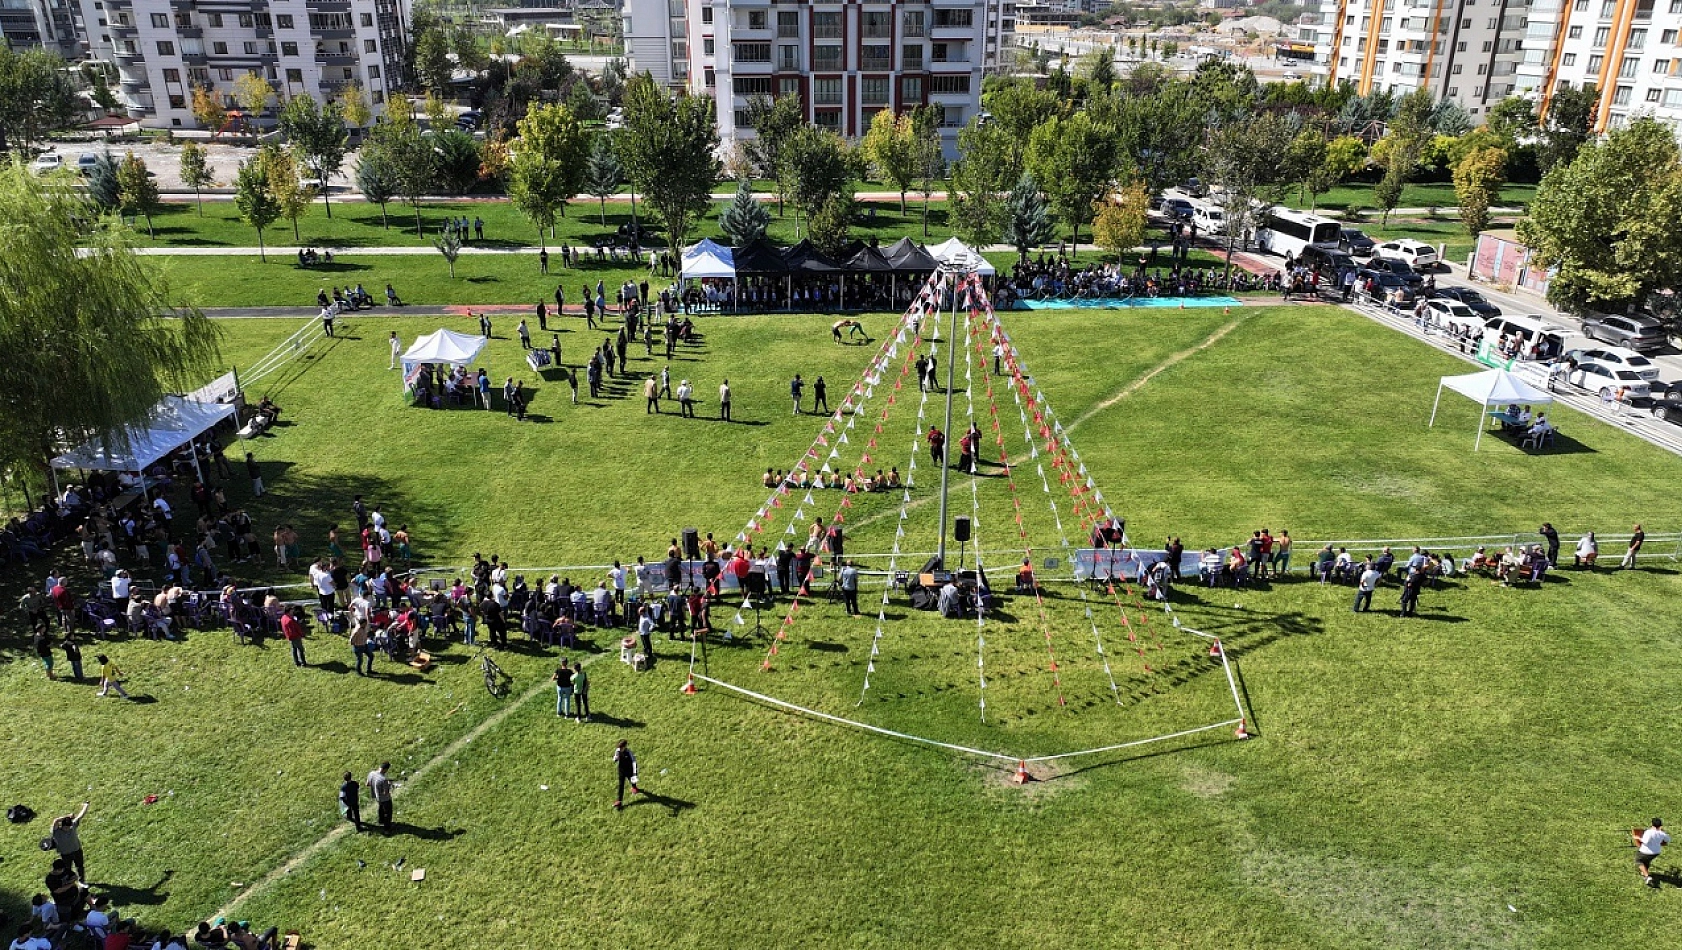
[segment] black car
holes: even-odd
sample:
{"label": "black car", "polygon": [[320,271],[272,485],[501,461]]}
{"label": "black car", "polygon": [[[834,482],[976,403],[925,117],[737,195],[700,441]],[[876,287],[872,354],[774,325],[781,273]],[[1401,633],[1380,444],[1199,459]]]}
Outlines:
{"label": "black car", "polygon": [[1670,384],[1662,390],[1655,389],[1651,397],[1651,414],[1655,418],[1682,426],[1682,382]]}
{"label": "black car", "polygon": [[1399,279],[1405,282],[1411,291],[1418,292],[1423,288],[1424,280],[1407,262],[1394,258],[1374,257],[1366,262],[1365,268],[1375,271],[1392,274]]}
{"label": "black car", "polygon": [[1486,318],[1500,316],[1503,312],[1474,289],[1467,287],[1438,287],[1432,296],[1438,298],[1452,299],[1463,304],[1479,315]]}
{"label": "black car", "polygon": [[1334,277],[1348,270],[1357,270],[1358,266],[1350,255],[1340,251],[1311,246],[1304,249],[1299,259],[1301,265],[1321,274],[1322,278]]}
{"label": "black car", "polygon": [[[1367,268],[1357,271],[1357,289],[1372,300],[1398,305],[1412,305],[1416,296],[1416,289],[1405,281],[1400,275],[1388,270]],[[1371,280],[1370,289],[1367,283]]]}
{"label": "black car", "polygon": [[1375,252],[1376,242],[1359,229],[1351,228],[1340,228],[1339,233],[1339,247],[1352,255],[1364,257],[1370,256]]}
{"label": "black car", "polygon": [[1164,200],[1162,209],[1168,216],[1181,219],[1188,219],[1192,216],[1193,206],[1189,200],[1183,198],[1173,197]]}

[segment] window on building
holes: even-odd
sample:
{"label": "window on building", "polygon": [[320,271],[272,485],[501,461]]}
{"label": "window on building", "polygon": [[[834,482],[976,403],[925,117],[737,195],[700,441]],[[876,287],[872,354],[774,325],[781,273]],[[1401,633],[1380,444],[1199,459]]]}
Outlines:
{"label": "window on building", "polygon": [[956,76],[934,76],[930,78],[930,91],[934,94],[968,94],[970,90],[970,75],[958,75]]}
{"label": "window on building", "polygon": [[784,38],[792,38],[799,36],[799,12],[787,11],[779,11],[777,21],[778,36]]}
{"label": "window on building", "polygon": [[[265,11],[254,15],[255,25],[265,29],[273,29],[273,21],[271,15]],[[244,17],[242,15],[242,26],[247,25],[243,22]]]}
{"label": "window on building", "polygon": [[1483,86],[1475,86],[1472,94],[1473,98],[1481,98],[1483,94]]}
{"label": "window on building", "polygon": [[772,51],[770,43],[734,43],[733,48],[734,61],[740,63],[762,63],[769,64],[772,60]]}
{"label": "window on building", "polygon": [[1656,74],[1666,74],[1670,71],[1671,61],[1667,58],[1654,61],[1652,72]]}
{"label": "window on building", "polygon": [[169,19],[167,14],[163,13],[153,13],[150,18],[153,28],[165,29],[169,29]]}
{"label": "window on building", "polygon": [[713,22],[713,10],[711,6],[707,6],[702,8],[702,23],[711,25]]}
{"label": "window on building", "polygon": [[1576,0],[1574,7],[1574,12],[1586,12],[1589,7],[1589,0]]}
{"label": "window on building", "polygon": [[1674,45],[1678,37],[1678,31],[1674,29],[1661,31],[1661,43],[1669,45]]}
{"label": "window on building", "polygon": [[217,71],[217,77],[219,81],[228,82],[233,80],[234,74],[233,70],[229,68],[219,68]]}
{"label": "window on building", "polygon": [[238,19],[239,27],[247,29],[252,28],[254,22],[252,14],[239,14]]}
{"label": "window on building", "polygon": [[1484,41],[1482,45],[1482,52],[1489,53],[1493,48],[1493,41]]}
{"label": "window on building", "polygon": [[813,80],[813,102],[822,105],[833,105],[840,104],[842,100],[842,80],[838,78],[818,78]]}
{"label": "window on building", "polygon": [[1562,58],[1562,64],[1567,67],[1574,67],[1578,56],[1574,53],[1565,53]]}
{"label": "window on building", "polygon": [[1647,90],[1645,96],[1646,102],[1657,102],[1660,100],[1661,90],[1656,88]]}
{"label": "window on building", "polygon": [[889,104],[889,81],[887,77],[863,77],[860,82],[860,96],[863,104],[877,106]]}
{"label": "window on building", "polygon": [[973,9],[942,9],[935,11],[934,24],[935,29],[948,28],[967,28],[973,26]]}
{"label": "window on building", "polygon": [[257,42],[253,41],[245,41],[243,44],[244,53],[249,56],[256,55],[258,54]]}
{"label": "window on building", "polygon": [[216,55],[227,55],[227,46],[226,42],[218,41],[212,42],[212,52]]}
{"label": "window on building", "polygon": [[[715,37],[703,37],[702,50],[704,56],[711,57],[716,54],[716,48]],[[685,49],[686,51],[686,44],[681,44]],[[674,44],[675,47],[680,44]],[[684,58],[680,56],[677,58]]]}
{"label": "window on building", "polygon": [[860,68],[864,70],[887,70],[892,68],[892,62],[891,47],[886,44],[868,44],[861,47]]}
{"label": "window on building", "polygon": [[370,65],[368,68],[368,74],[370,79],[380,79],[380,67],[377,65]]}
{"label": "window on building", "polygon": [[1633,92],[1633,88],[1629,86],[1617,86],[1612,100],[1614,105],[1628,105],[1631,100]]}
{"label": "window on building", "polygon": [[1567,32],[1569,39],[1580,39],[1584,29],[1580,26],[1570,26]]}
{"label": "window on building", "polygon": [[733,111],[735,127],[739,129],[746,129],[755,128],[754,121],[754,115],[752,111],[747,109],[736,109]]}
{"label": "window on building", "polygon": [[158,41],[156,45],[158,53],[163,56],[171,56],[175,55],[175,50],[174,43],[170,41]]}
{"label": "window on building", "polygon": [[747,14],[747,28],[751,30],[762,30],[767,29],[767,15],[765,10],[750,10]]}
{"label": "window on building", "polygon": [[926,36],[926,11],[917,10],[915,11],[904,11],[903,16],[902,27],[904,35],[909,38]]}
{"label": "window on building", "polygon": [[1487,64],[1480,63],[1477,67],[1477,74],[1481,76],[1485,74],[1487,70]]}
{"label": "window on building", "polygon": [[167,68],[162,71],[165,83],[172,83],[176,84],[180,83],[180,71],[175,68]]}
{"label": "window on building", "polygon": [[1460,26],[1464,30],[1468,30],[1472,28],[1472,20],[1469,18],[1462,18]]}
{"label": "window on building", "polygon": [[1618,76],[1621,78],[1632,78],[1637,74],[1639,66],[1639,57],[1626,57],[1621,61]]}
{"label": "window on building", "polygon": [[822,71],[838,70],[842,68],[842,49],[838,46],[816,46],[813,51],[813,68]]}
{"label": "window on building", "polygon": [[1682,89],[1669,89],[1664,91],[1663,95],[1662,104],[1667,107],[1682,107]]}
{"label": "window on building", "polygon": [[1592,44],[1594,48],[1602,48],[1606,46],[1609,40],[1610,31],[1610,27],[1600,27],[1595,31]]}
{"label": "window on building", "polygon": [[837,110],[821,110],[814,113],[814,124],[821,128],[832,130],[839,130],[841,123],[841,113]]}
{"label": "window on building", "polygon": [[294,17],[291,15],[276,15],[276,25],[278,29],[284,29],[289,30],[294,28]]}
{"label": "window on building", "polygon": [[1586,64],[1587,70],[1592,73],[1598,73],[1604,61],[1604,57],[1599,54],[1594,54],[1589,57]]}
{"label": "window on building", "polygon": [[190,13],[182,12],[178,12],[175,16],[175,24],[177,28],[184,29],[193,28],[193,24]]}
{"label": "window on building", "polygon": [[842,37],[841,16],[840,12],[813,12],[812,17],[814,38],[825,39],[838,38]]}
{"label": "window on building", "polygon": [[352,80],[355,78],[353,69],[350,67],[342,67],[342,78],[347,81]]}
{"label": "window on building", "polygon": [[919,70],[923,68],[924,48],[921,43],[907,44],[902,47],[901,70]]}
{"label": "window on building", "polygon": [[382,105],[385,101],[385,94],[383,90],[374,90],[371,94],[371,100],[373,105]]}
{"label": "window on building", "polygon": [[290,68],[285,70],[286,81],[289,83],[302,83],[302,73],[301,69],[294,68]]}
{"label": "window on building", "polygon": [[1467,52],[1467,41],[1460,41],[1456,43],[1456,52]]}
{"label": "window on building", "polygon": [[172,94],[168,96],[169,107],[173,109],[182,109],[186,107],[184,95]]}
{"label": "window on building", "polygon": [[891,13],[884,11],[865,11],[862,15],[862,34],[865,39],[885,39],[890,38],[892,29]]}
{"label": "window on building", "polygon": [[959,106],[948,106],[944,107],[941,124],[942,128],[962,128],[964,124],[964,109]]}
{"label": "window on building", "polygon": [[799,78],[785,77],[777,79],[777,93],[779,97],[796,97],[800,95],[800,82]]}
{"label": "window on building", "polygon": [[362,27],[366,28],[370,28],[374,26],[373,14],[365,12],[360,14],[360,22]]}
{"label": "window on building", "polygon": [[1451,71],[1451,75],[1460,75],[1463,68],[1462,64],[1457,63],[1452,66]]}
{"label": "window on building", "polygon": [[906,104],[919,103],[923,100],[923,79],[919,77],[901,77],[900,82],[900,90],[901,102]]}
{"label": "window on building", "polygon": [[283,41],[281,44],[281,53],[283,56],[296,57],[298,54],[298,43],[290,41]]}
{"label": "window on building", "polygon": [[377,52],[377,44],[375,39],[366,39],[364,42],[364,52],[372,54]]}
{"label": "window on building", "polygon": [[1645,40],[1647,33],[1647,29],[1634,29],[1629,32],[1626,48],[1632,50],[1639,50],[1644,49]]}
{"label": "window on building", "polygon": [[1458,96],[1458,87],[1449,87],[1447,94],[1448,98],[1452,99]]}
{"label": "window on building", "polygon": [[778,68],[784,70],[796,70],[800,69],[799,56],[799,46],[792,44],[783,44],[778,47]]}
{"label": "window on building", "polygon": [[1672,15],[1682,14],[1682,0],[1672,0],[1667,11]]}
{"label": "window on building", "polygon": [[213,28],[223,28],[223,16],[219,13],[210,13],[206,15],[207,25]]}
{"label": "window on building", "polygon": [[703,78],[705,87],[710,89],[716,87],[716,70],[712,67],[705,67],[703,71]]}

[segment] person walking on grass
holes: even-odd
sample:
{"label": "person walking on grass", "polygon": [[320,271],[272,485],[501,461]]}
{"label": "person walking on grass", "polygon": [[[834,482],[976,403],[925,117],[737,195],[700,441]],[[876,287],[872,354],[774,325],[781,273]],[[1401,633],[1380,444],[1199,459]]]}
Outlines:
{"label": "person walking on grass", "polygon": [[1359,579],[1354,605],[1354,612],[1369,612],[1373,595],[1382,576],[1373,563],[1369,559]]}
{"label": "person walking on grass", "polygon": [[122,686],[123,673],[118,666],[105,654],[96,655],[96,660],[100,665],[100,682],[97,696],[104,697],[109,691],[113,690],[124,699],[131,699]]}
{"label": "person walking on grass", "polygon": [[617,810],[623,808],[624,793],[627,782],[634,794],[646,794],[639,788],[637,765],[634,753],[629,749],[627,741],[622,739],[618,743],[613,754],[618,782],[616,799],[613,806]]}
{"label": "person walking on grass", "polygon": [[53,641],[50,634],[44,629],[37,629],[32,636],[32,647],[49,681],[55,681],[55,676],[53,671],[54,661]]}
{"label": "person walking on grass", "polygon": [[82,655],[80,647],[72,636],[66,636],[62,644],[67,660],[70,664],[73,681],[80,683],[83,679]]}
{"label": "person walking on grass", "polygon": [[389,776],[390,762],[382,762],[379,767],[371,771],[367,777],[366,784],[370,796],[377,804],[377,820],[383,832],[389,835],[392,830],[393,820],[393,799],[394,785]]}
{"label": "person walking on grass", "polygon": [[1644,531],[1642,525],[1638,523],[1634,525],[1632,536],[1629,539],[1627,551],[1620,563],[1620,568],[1635,568],[1637,555],[1644,543]]}
{"label": "person walking on grass", "polygon": [[360,796],[361,788],[351,772],[345,771],[342,777],[342,783],[339,789],[338,798],[341,816],[352,823],[356,831],[360,832],[364,830],[360,812]]}
{"label": "person walking on grass", "polygon": [[1658,887],[1658,881],[1653,878],[1651,871],[1651,864],[1662,852],[1663,846],[1669,843],[1670,837],[1664,830],[1661,818],[1654,817],[1648,829],[1636,828],[1631,830],[1631,840],[1637,849],[1635,860],[1638,870],[1647,886]]}

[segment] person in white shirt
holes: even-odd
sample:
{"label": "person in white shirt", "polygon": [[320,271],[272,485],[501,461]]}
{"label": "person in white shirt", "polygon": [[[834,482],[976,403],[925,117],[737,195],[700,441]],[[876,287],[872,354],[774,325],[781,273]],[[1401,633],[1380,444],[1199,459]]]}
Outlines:
{"label": "person in white shirt", "polygon": [[1534,436],[1544,435],[1552,430],[1552,426],[1548,421],[1545,414],[1538,414],[1534,421],[1528,429],[1528,434]]}
{"label": "person in white shirt", "polygon": [[393,370],[397,369],[397,363],[401,350],[401,344],[398,335],[396,331],[392,331],[389,338],[390,354],[390,361],[388,369]]}
{"label": "person in white shirt", "polygon": [[46,937],[34,935],[32,925],[24,924],[19,927],[16,938],[9,945],[9,950],[52,950],[52,944]]}
{"label": "person in white shirt", "polygon": [[129,597],[131,590],[132,580],[128,571],[124,570],[116,572],[111,581],[112,599],[119,602],[126,601]]}
{"label": "person in white shirt", "polygon": [[1651,875],[1651,864],[1661,854],[1663,846],[1671,841],[1669,835],[1662,830],[1662,820],[1655,817],[1647,829],[1636,828],[1631,831],[1632,842],[1637,848],[1635,861],[1639,872],[1648,886],[1658,887],[1658,883]]}

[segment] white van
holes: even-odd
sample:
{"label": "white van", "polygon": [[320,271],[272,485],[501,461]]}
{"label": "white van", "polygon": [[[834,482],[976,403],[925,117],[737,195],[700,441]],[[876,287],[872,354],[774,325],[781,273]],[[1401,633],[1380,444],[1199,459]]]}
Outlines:
{"label": "white van", "polygon": [[1200,232],[1208,234],[1219,233],[1223,232],[1225,216],[1224,212],[1220,207],[1201,202],[1193,202],[1192,221]]}
{"label": "white van", "polygon": [[1532,314],[1521,316],[1499,316],[1491,318],[1485,324],[1485,339],[1491,342],[1497,342],[1504,336],[1510,339],[1516,336],[1520,341],[1517,353],[1518,360],[1550,360],[1563,353],[1564,340],[1569,331],[1564,327],[1546,323],[1544,317]]}

